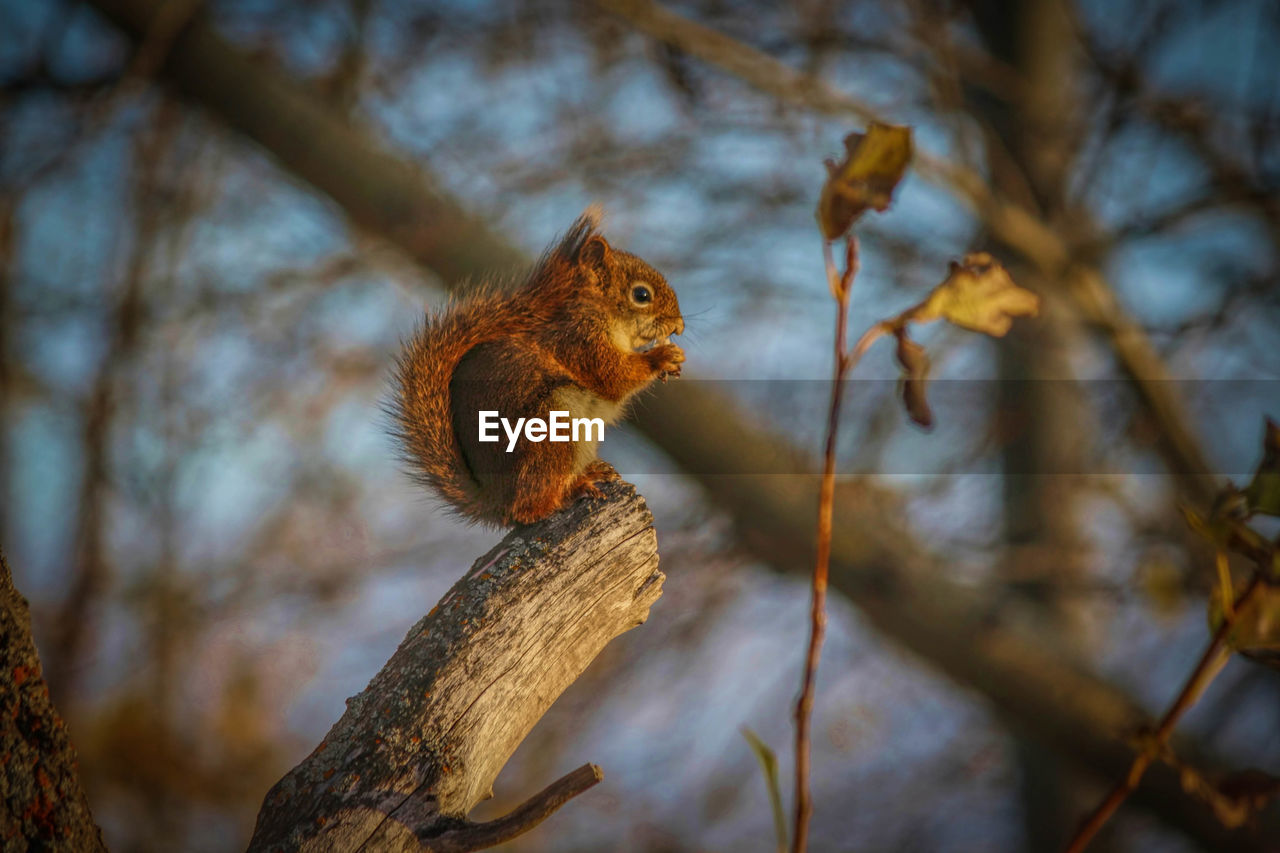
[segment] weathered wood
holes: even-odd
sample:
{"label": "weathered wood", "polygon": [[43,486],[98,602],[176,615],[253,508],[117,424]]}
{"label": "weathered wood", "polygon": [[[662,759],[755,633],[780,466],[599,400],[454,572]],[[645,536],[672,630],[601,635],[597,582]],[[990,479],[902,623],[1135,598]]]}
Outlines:
{"label": "weathered wood", "polygon": [[484,824],[466,823],[465,814],[490,794],[494,778],[535,723],[613,637],[644,622],[662,584],[652,517],[644,502],[627,483],[612,483],[603,488],[608,500],[582,500],[545,521],[515,530],[476,563],[436,606],[411,629],[397,651],[362,693],[348,700],[346,711],[313,753],[275,785],[265,797],[249,851],[471,850],[503,841],[536,824],[572,796],[599,780],[599,770],[589,765],[559,781],[503,819]]}
{"label": "weathered wood", "polygon": [[105,850],[99,829],[94,822],[79,779],[76,756],[62,718],[53,705],[32,638],[29,606],[14,586],[9,568],[0,552],[0,850],[95,851]]}

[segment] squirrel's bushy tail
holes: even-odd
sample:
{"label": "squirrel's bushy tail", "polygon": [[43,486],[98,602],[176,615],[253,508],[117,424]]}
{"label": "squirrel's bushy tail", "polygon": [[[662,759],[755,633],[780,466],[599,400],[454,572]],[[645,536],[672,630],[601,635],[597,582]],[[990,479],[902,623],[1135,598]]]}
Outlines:
{"label": "squirrel's bushy tail", "polygon": [[[598,231],[601,212],[593,206],[580,217],[563,237],[544,254],[521,287],[512,290],[492,285],[428,317],[404,348],[394,368],[394,392],[386,408],[393,421],[392,432],[399,442],[413,478],[435,491],[460,514],[476,521],[502,523],[505,508],[490,506],[470,470],[454,432],[450,382],[462,357],[477,345],[547,324],[545,295],[558,283],[571,284],[565,270],[576,261],[586,242]],[[531,292],[541,294],[544,298],[524,299]]]}
{"label": "squirrel's bushy tail", "polygon": [[394,368],[394,395],[386,407],[393,420],[392,432],[399,442],[413,478],[438,493],[457,513],[476,521],[493,521],[454,434],[451,406],[450,381],[462,356],[475,346],[516,330],[522,319],[522,312],[495,293],[475,296],[429,317],[402,350]]}

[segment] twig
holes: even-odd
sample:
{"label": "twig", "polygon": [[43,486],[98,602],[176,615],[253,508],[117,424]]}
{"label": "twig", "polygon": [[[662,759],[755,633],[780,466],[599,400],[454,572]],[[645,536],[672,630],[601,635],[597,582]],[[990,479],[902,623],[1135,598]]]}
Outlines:
{"label": "twig", "polygon": [[866,330],[847,357],[848,363],[845,369],[852,369],[875,341],[884,336],[893,333],[893,324],[886,322],[878,322]]}
{"label": "twig", "polygon": [[1150,764],[1158,759],[1179,719],[1198,699],[1203,691],[1218,673],[1231,654],[1224,646],[1239,614],[1265,586],[1262,575],[1255,572],[1247,587],[1235,600],[1233,608],[1224,608],[1222,621],[1189,677],[1140,752],[1134,758],[1129,770],[1081,825],[1067,847],[1065,853],[1081,853],[1100,829],[1137,787]]}
{"label": "twig", "polygon": [[534,828],[572,798],[591,788],[604,778],[600,766],[588,763],[554,782],[503,817],[487,822],[473,823],[444,833],[436,837],[422,839],[425,849],[431,853],[467,853],[495,846],[525,833]]}
{"label": "twig", "polygon": [[811,630],[807,653],[802,690],[795,709],[796,729],[795,783],[796,787],[795,829],[792,841],[792,853],[802,853],[807,847],[808,824],[813,810],[808,780],[810,760],[810,727],[815,681],[826,624],[826,597],[830,560],[837,438],[845,375],[852,363],[846,352],[848,302],[852,283],[858,268],[858,241],[851,233],[846,240],[846,266],[842,276],[836,270],[829,243],[824,243],[827,274],[838,308],[834,355],[834,368],[821,483],[815,561],[812,580]]}

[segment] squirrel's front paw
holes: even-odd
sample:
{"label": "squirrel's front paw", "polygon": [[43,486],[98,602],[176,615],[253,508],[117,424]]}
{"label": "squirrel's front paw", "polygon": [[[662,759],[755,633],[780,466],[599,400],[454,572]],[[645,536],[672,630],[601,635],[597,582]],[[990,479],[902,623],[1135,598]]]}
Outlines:
{"label": "squirrel's front paw", "polygon": [[668,343],[657,346],[649,351],[650,364],[657,373],[665,380],[667,376],[679,376],[681,372],[681,365],[685,360],[684,351],[677,345]]}

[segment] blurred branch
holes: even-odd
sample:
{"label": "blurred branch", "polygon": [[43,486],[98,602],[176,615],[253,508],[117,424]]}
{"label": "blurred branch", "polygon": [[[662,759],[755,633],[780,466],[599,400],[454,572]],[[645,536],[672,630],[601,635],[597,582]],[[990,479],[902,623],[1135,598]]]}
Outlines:
{"label": "blurred branch", "polygon": [[492,796],[492,783],[511,754],[564,689],[576,679],[612,638],[644,622],[662,584],[651,514],[629,484],[606,485],[607,502],[582,501],[536,525],[515,529],[475,565],[409,633],[400,647],[362,693],[348,701],[346,711],[313,753],[275,785],[265,798],[249,851],[422,850],[459,853],[497,844],[533,828],[569,799],[602,779],[599,768],[589,764],[561,779],[502,819],[472,825],[464,817],[480,800]]}
{"label": "blurred branch", "polygon": [[[854,498],[843,501],[834,522],[831,584],[859,606],[877,629],[955,680],[980,692],[1016,727],[1092,773],[1112,777],[1127,767],[1133,754],[1124,738],[1144,717],[1136,703],[1117,688],[1081,672],[1041,638],[1017,635],[992,621],[972,593],[948,580],[944,566],[924,552],[884,491],[863,483]],[[451,287],[461,287],[464,279],[527,265],[527,258],[439,189],[432,179],[328,112],[297,82],[253,63],[198,18],[181,35],[162,73],[206,108],[271,152],[282,166],[337,202],[355,223],[391,241]],[[691,383],[675,383],[647,397],[635,408],[640,429],[689,473],[737,520],[743,542],[761,559],[783,571],[798,571],[812,559],[815,482],[805,475],[812,467],[780,438],[759,431],[731,402]],[[1155,772],[1134,798],[1215,850],[1248,848],[1240,835],[1226,832],[1202,806],[1183,793],[1175,777]],[[143,31],[154,0],[95,0],[95,4],[135,37]]]}
{"label": "blurred branch", "polygon": [[77,99],[91,97],[113,89],[119,84],[121,77],[118,72],[111,72],[98,77],[84,80],[78,79],[64,80],[42,65],[26,70],[18,75],[0,80],[0,103],[31,92],[44,93],[53,93]]}
{"label": "blurred branch", "polygon": [[[270,72],[222,39],[199,12],[176,37],[160,71],[221,119],[274,154],[291,172],[333,198],[357,225],[386,238],[434,270],[447,283],[481,271],[516,270],[528,260],[517,249],[499,241],[476,239],[484,227],[413,164],[388,154],[372,138],[356,130],[287,76]],[[151,21],[163,4],[154,0],[98,0],[92,4],[136,40],[151,32]]]}
{"label": "blurred branch", "polygon": [[820,77],[793,69],[763,52],[745,45],[736,39],[670,11],[651,0],[596,0],[596,5],[626,19],[637,29],[689,55],[721,68],[758,89],[786,101],[821,113],[848,116],[863,122],[881,120],[874,109],[830,87]]}
{"label": "blurred branch", "polygon": [[[1187,427],[1188,420],[1159,355],[1140,326],[1124,313],[1115,295],[1095,268],[1073,260],[1074,250],[1055,229],[1022,206],[996,196],[976,170],[918,151],[913,160],[913,170],[929,181],[949,191],[974,210],[995,239],[1020,253],[1050,278],[1058,278],[1088,322],[1106,338],[1137,389],[1140,400],[1165,437],[1160,449],[1190,498],[1207,506],[1215,489],[1207,474],[1211,469],[1197,440]],[[598,5],[627,19],[635,28],[739,77],[754,88],[819,113],[856,118],[863,121],[882,120],[874,109],[834,89],[818,77],[800,72],[752,47],[670,11],[651,0],[596,0]]]}
{"label": "blurred branch", "polygon": [[[1147,714],[1121,690],[1082,669],[1039,636],[992,618],[978,591],[947,581],[947,565],[923,551],[903,527],[893,502],[863,482],[841,496],[834,525],[830,574],[830,585],[850,599],[874,628],[960,684],[982,694],[1013,731],[1050,747],[1074,769],[1113,780],[1129,767],[1133,754],[1129,736],[1147,723]],[[643,399],[635,416],[652,438],[698,479],[713,500],[733,514],[742,543],[755,557],[782,570],[803,575],[814,558],[812,527],[817,481],[810,463],[775,436],[743,425],[750,421],[732,402],[684,383]],[[1280,831],[1274,815],[1264,816],[1256,830],[1226,830],[1207,807],[1185,793],[1176,772],[1156,766],[1134,795],[1134,801],[1214,851],[1257,850],[1257,840]],[[1220,765],[1190,741],[1178,739],[1175,748],[1200,766]]]}
{"label": "blurred branch", "polygon": [[1137,788],[1147,770],[1168,748],[1168,740],[1181,717],[1192,707],[1229,659],[1231,651],[1227,646],[1227,640],[1235,625],[1236,616],[1266,587],[1261,572],[1254,574],[1246,588],[1235,600],[1234,606],[1225,610],[1222,621],[1190,675],[1153,732],[1143,739],[1143,747],[1134,758],[1129,768],[1097,807],[1083,822],[1067,846],[1067,853],[1082,853],[1099,830]]}
{"label": "blurred branch", "polygon": [[51,701],[32,636],[28,604],[14,586],[9,567],[0,552],[0,709],[0,753],[4,758],[0,781],[0,825],[5,849],[105,851],[99,828],[94,823],[79,777],[75,755],[65,724]]}
{"label": "blurred branch", "polygon": [[1268,175],[1262,163],[1249,163],[1246,146],[1238,144],[1220,144],[1217,139],[1223,137],[1231,138],[1230,130],[1242,124],[1246,126],[1243,136],[1271,133],[1263,118],[1248,115],[1236,116],[1203,98],[1188,96],[1177,97],[1160,93],[1142,68],[1141,55],[1123,55],[1103,49],[1085,27],[1079,33],[1080,43],[1096,70],[1113,90],[1116,98],[1130,104],[1140,116],[1182,138],[1207,168],[1209,182],[1226,203],[1253,206],[1267,223],[1273,236],[1280,237],[1280,201],[1277,196],[1277,181]]}
{"label": "blurred branch", "polygon": [[76,518],[74,573],[58,614],[49,659],[49,679],[64,705],[73,695],[74,677],[88,637],[93,636],[95,609],[110,579],[105,525],[111,477],[110,440],[115,419],[121,376],[137,352],[145,321],[145,290],[157,236],[167,209],[157,200],[164,151],[169,150],[179,112],[172,103],[160,107],[152,126],[142,133],[133,158],[139,179],[134,206],[136,233],[117,301],[113,308],[107,348],[101,359],[83,414],[83,445],[85,449]]}
{"label": "blurred branch", "polygon": [[[837,90],[815,75],[800,72],[759,50],[676,13],[651,0],[595,0],[600,7],[626,19],[638,30],[722,69],[760,91],[821,114],[857,119],[861,122],[886,121],[877,110]],[[1052,267],[1066,262],[1068,249],[1051,229],[1022,208],[995,199],[982,176],[971,168],[919,151],[913,153],[912,171],[956,194],[979,213],[1017,235],[1016,246]]]}

